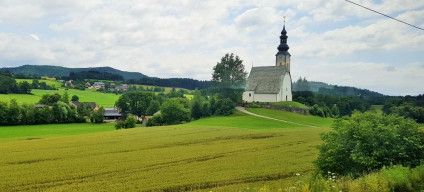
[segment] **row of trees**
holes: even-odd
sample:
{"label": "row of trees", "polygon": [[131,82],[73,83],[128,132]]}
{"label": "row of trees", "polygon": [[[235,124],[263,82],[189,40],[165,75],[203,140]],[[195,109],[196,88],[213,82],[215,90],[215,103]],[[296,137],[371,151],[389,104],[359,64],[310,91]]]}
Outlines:
{"label": "row of trees", "polygon": [[233,113],[235,104],[229,99],[220,99],[216,96],[203,97],[197,89],[194,93],[194,97],[190,100],[184,97],[184,95],[178,92],[171,92],[167,94],[162,93],[157,95],[147,92],[128,92],[123,94],[118,100],[115,105],[120,109],[122,114],[126,117],[132,115],[139,116],[150,116],[159,111],[161,111],[148,121],[148,126],[159,125],[166,125],[177,124],[190,121],[193,119],[197,119],[214,115],[229,115]]}
{"label": "row of trees", "polygon": [[77,107],[68,104],[63,97],[57,94],[52,95],[44,95],[40,102],[45,104],[45,106],[40,106],[31,104],[27,104],[19,105],[14,98],[8,103],[4,102],[0,102],[0,125],[26,125],[43,124],[66,123],[81,123],[85,122],[89,119],[92,123],[99,123],[103,122],[104,118],[104,110],[102,107],[98,110],[94,110],[88,105],[82,104]]}
{"label": "row of trees", "polygon": [[32,86],[26,81],[24,81],[19,83],[18,84],[14,78],[8,76],[0,75],[0,94],[18,93],[19,94],[30,94],[31,92]]}
{"label": "row of trees", "polygon": [[393,97],[386,99],[386,100],[382,109],[385,114],[395,114],[413,119],[417,121],[419,123],[424,123],[424,95],[419,95],[414,97],[410,96],[400,97]]}
{"label": "row of trees", "polygon": [[350,115],[356,110],[363,112],[369,110],[372,103],[368,99],[361,97],[347,96],[339,97],[309,92],[293,92],[293,100],[304,104],[312,107],[310,113],[313,115],[324,117],[332,117]]}
{"label": "row of trees", "polygon": [[55,90],[57,88],[47,85],[46,82],[40,82],[36,79],[32,80],[31,84],[26,81],[24,81],[17,83],[12,74],[7,74],[5,75],[0,75],[0,94],[18,93],[19,94],[30,94],[32,89],[34,89]]}
{"label": "row of trees", "polygon": [[212,85],[210,81],[201,81],[188,78],[173,78],[165,79],[153,77],[143,77],[145,78],[138,79],[134,79],[124,80],[124,83],[130,84],[147,85],[165,87],[179,87],[192,90],[196,89],[203,89],[210,88]]}
{"label": "row of trees", "polygon": [[69,77],[63,78],[68,80],[72,79],[73,80],[85,81],[85,79],[97,79],[106,80],[119,81],[123,81],[124,79],[124,77],[122,75],[110,73],[108,72],[102,72],[90,70],[91,71],[72,72],[70,72]]}

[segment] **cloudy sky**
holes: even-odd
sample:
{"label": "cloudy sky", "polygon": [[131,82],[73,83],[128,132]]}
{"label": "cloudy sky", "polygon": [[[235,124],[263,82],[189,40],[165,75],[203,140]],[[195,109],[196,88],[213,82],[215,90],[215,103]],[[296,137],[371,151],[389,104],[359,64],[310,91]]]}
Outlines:
{"label": "cloudy sky", "polygon": [[[233,53],[241,57],[248,72],[252,66],[270,66],[275,64],[275,56],[279,42],[279,36],[283,26],[283,16],[287,17],[286,25],[291,56],[291,70],[293,81],[302,76],[310,80],[368,89],[391,95],[424,94],[424,31],[400,23],[351,4],[343,0],[298,0],[294,1],[260,0],[203,1],[195,0],[120,1],[112,0],[1,0],[0,5],[0,67],[11,67],[25,64],[44,65],[55,65],[69,67],[86,67],[109,66],[122,70],[141,72],[149,76],[162,77],[185,77],[206,80],[211,79],[212,68],[225,53]],[[420,27],[424,29],[424,0],[351,0]]]}

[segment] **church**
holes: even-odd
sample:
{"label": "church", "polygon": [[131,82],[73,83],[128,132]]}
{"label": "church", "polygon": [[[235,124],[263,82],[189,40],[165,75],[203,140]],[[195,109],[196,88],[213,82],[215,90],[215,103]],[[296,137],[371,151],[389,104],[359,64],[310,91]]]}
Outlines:
{"label": "church", "polygon": [[248,77],[245,89],[242,98],[244,103],[259,102],[273,102],[288,101],[292,101],[292,84],[290,72],[290,54],[288,51],[289,47],[287,43],[287,32],[284,25],[280,38],[280,44],[277,49],[276,60],[275,66],[252,67],[252,68]]}

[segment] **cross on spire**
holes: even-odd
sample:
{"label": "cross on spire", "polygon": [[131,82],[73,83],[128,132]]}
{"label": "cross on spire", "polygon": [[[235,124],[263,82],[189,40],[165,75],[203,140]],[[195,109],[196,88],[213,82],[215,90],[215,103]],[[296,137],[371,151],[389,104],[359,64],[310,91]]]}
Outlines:
{"label": "cross on spire", "polygon": [[283,16],[284,24],[285,25],[286,20],[286,16]]}

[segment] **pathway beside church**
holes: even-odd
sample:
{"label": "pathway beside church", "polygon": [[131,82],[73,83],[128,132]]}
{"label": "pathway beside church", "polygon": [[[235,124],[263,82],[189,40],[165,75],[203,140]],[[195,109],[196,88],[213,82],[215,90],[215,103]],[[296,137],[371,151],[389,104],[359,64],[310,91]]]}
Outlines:
{"label": "pathway beside church", "polygon": [[304,126],[308,127],[317,128],[316,126],[308,125],[294,122],[283,120],[273,118],[269,117],[256,114],[248,111],[243,107],[236,107],[236,109],[240,111],[249,115],[250,115],[262,118],[278,121],[282,122],[287,123],[298,125]]}

